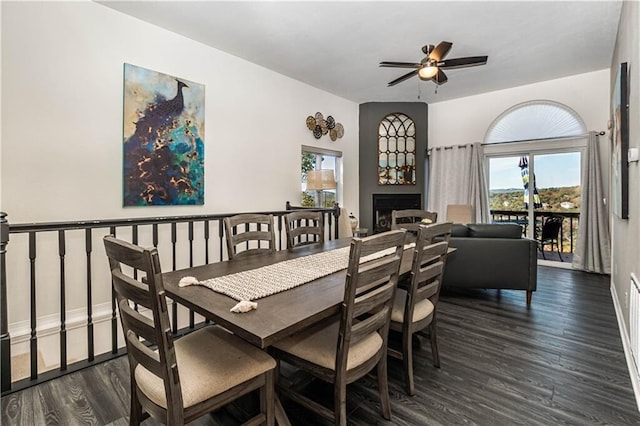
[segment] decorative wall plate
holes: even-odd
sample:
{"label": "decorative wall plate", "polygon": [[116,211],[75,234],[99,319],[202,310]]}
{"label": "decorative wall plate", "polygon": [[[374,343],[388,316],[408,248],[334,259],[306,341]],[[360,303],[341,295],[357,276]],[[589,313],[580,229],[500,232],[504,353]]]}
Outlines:
{"label": "decorative wall plate", "polygon": [[317,112],[312,116],[307,116],[306,121],[306,126],[313,134],[316,139],[320,139],[324,135],[329,134],[331,140],[335,141],[344,135],[344,129],[341,123],[337,123],[334,118],[330,115],[325,119],[322,113]]}
{"label": "decorative wall plate", "polygon": [[315,129],[316,125],[316,121],[314,116],[308,116],[306,120],[306,124],[308,129],[312,131]]}

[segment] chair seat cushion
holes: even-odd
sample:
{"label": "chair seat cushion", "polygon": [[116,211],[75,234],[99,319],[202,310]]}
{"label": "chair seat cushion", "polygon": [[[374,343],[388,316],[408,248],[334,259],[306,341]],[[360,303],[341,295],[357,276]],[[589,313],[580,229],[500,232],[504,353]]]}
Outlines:
{"label": "chair seat cushion", "polygon": [[[339,321],[335,321],[329,325],[322,328],[312,328],[301,332],[286,338],[274,345],[276,349],[288,353],[317,365],[328,369],[335,370],[335,360],[337,351],[337,347],[339,327]],[[368,336],[356,343],[351,345],[348,355],[347,364],[347,371],[351,370],[361,365],[366,361],[372,358],[381,348],[383,344],[383,340],[377,332],[373,332]]]}
{"label": "chair seat cushion", "polygon": [[[266,353],[218,326],[208,326],[175,340],[174,344],[182,393],[184,408],[197,404],[270,370],[275,368],[276,364],[275,360]],[[166,401],[163,380],[139,364],[135,370],[135,379],[140,390],[151,400],[166,409]]]}
{"label": "chair seat cushion", "polygon": [[[404,312],[407,295],[407,292],[403,289],[397,289],[392,310],[391,317],[392,322],[402,323],[404,320]],[[434,310],[434,304],[428,299],[424,299],[415,304],[413,315],[413,323],[423,320],[432,314]]]}

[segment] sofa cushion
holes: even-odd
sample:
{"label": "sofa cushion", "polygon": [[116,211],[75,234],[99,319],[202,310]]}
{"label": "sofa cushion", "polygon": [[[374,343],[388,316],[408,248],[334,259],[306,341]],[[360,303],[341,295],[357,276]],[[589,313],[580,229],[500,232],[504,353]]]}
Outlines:
{"label": "sofa cushion", "polygon": [[469,229],[467,226],[460,224],[453,224],[452,226],[451,233],[451,237],[468,237],[469,235]]}
{"label": "sofa cushion", "polygon": [[521,238],[522,234],[522,229],[520,225],[516,224],[468,224],[467,227],[469,231],[469,236],[479,238],[511,238],[509,239]]}

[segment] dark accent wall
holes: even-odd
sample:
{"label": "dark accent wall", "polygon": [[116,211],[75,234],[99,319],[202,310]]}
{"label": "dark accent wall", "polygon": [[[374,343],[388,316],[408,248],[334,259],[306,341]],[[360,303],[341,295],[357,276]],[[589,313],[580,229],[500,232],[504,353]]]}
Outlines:
{"label": "dark accent wall", "polygon": [[[359,219],[361,228],[368,228],[371,234],[373,227],[373,194],[420,194],[422,207],[424,208],[426,154],[428,143],[428,123],[427,104],[422,102],[372,102],[359,105]],[[378,162],[378,129],[381,119],[392,113],[403,113],[412,118],[416,126],[416,185],[379,185],[377,168]]]}

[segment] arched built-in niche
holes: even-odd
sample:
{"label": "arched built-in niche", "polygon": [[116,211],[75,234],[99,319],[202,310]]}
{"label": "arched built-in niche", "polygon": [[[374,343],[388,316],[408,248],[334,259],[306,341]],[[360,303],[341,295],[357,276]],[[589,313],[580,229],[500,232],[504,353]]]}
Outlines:
{"label": "arched built-in niche", "polygon": [[378,133],[378,183],[381,185],[415,185],[416,179],[415,169],[416,161],[416,127],[414,122],[408,115],[401,113],[393,113],[384,117],[379,124]]}

